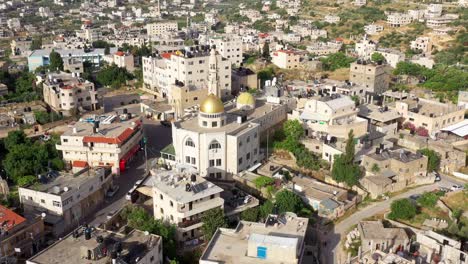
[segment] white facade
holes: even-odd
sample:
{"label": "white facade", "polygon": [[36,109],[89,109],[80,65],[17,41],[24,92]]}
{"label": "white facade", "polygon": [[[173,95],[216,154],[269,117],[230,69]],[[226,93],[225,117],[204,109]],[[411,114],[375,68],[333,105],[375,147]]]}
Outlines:
{"label": "white facade", "polygon": [[220,195],[223,189],[211,183],[199,176],[193,168],[188,166],[177,165],[175,169],[171,171],[163,170],[152,170],[150,174],[154,175],[145,182],[145,185],[152,187],[153,209],[155,219],[161,219],[177,226],[176,240],[179,242],[185,242],[189,243],[203,236],[201,229],[203,224],[201,220],[204,213],[212,209],[219,208],[223,209],[224,201]]}
{"label": "white facade", "polygon": [[364,39],[359,42],[355,44],[355,50],[358,56],[359,57],[367,60],[371,58],[372,54],[376,51],[377,47],[377,44],[370,40]]}
{"label": "white facade", "polygon": [[[210,55],[208,50],[200,51],[194,50],[190,53],[191,48],[187,46],[186,50],[163,54],[160,58],[147,57],[143,59],[143,78],[145,86],[149,89],[163,96],[168,96],[171,92],[170,87],[176,80],[183,83],[188,87],[196,87],[200,88],[207,87],[207,83],[209,68],[209,61]],[[215,56],[217,63],[217,69],[220,88],[222,92],[222,97],[226,97],[230,95],[231,81],[231,62],[223,58],[218,52],[212,56]]]}
{"label": "white facade", "polygon": [[300,67],[301,65],[302,56],[297,52],[292,50],[279,50],[272,52],[270,55],[272,59],[271,62],[280,68],[285,69],[296,69]]}
{"label": "white facade", "polygon": [[331,15],[326,15],[324,19],[324,21],[329,23],[331,24],[338,23],[340,21],[340,17],[339,16]]}
{"label": "white facade", "polygon": [[[83,118],[82,121],[77,122],[74,126],[61,135],[61,143],[55,146],[58,150],[62,151],[64,161],[69,163],[75,168],[88,166],[92,167],[101,166],[110,166],[114,174],[120,174],[140,148],[140,143],[143,136],[142,126],[140,116],[126,121],[125,117],[120,117],[109,115],[96,120],[92,116]],[[93,124],[100,120],[100,123],[96,130]],[[104,122],[105,118],[109,118],[110,122]],[[99,130],[107,132],[105,134],[99,133]]]}
{"label": "white facade", "polygon": [[411,49],[415,50],[419,50],[423,52],[423,53],[427,53],[431,52],[432,48],[432,41],[430,37],[419,37],[412,41],[411,40],[410,47]]}
{"label": "white facade", "polygon": [[158,36],[162,36],[162,35],[177,31],[178,30],[178,26],[177,22],[169,21],[165,22],[157,22],[149,24],[146,25],[147,34],[152,37]]}
{"label": "white facade", "polygon": [[43,93],[44,101],[55,111],[67,116],[72,114],[76,111],[93,110],[98,109],[98,94],[93,83],[83,79],[72,73],[58,72],[60,73],[51,73],[47,74],[46,78],[43,82]]}
{"label": "white facade", "polygon": [[242,39],[237,35],[224,35],[222,36],[215,36],[209,39],[210,44],[216,46],[216,49],[222,57],[228,60],[232,64],[238,66],[242,63],[243,58],[242,43]]}
{"label": "white facade", "polygon": [[366,34],[370,35],[374,35],[384,30],[384,27],[381,25],[374,24],[370,24],[365,26],[364,25],[364,29],[366,33]]}
{"label": "white facade", "polygon": [[413,19],[411,15],[403,13],[392,13],[387,16],[387,23],[392,27],[400,27],[411,23]]}
{"label": "white facade", "polygon": [[384,56],[387,63],[394,68],[396,68],[397,64],[405,60],[405,54],[397,50],[383,49],[377,49],[376,53],[379,53]]}

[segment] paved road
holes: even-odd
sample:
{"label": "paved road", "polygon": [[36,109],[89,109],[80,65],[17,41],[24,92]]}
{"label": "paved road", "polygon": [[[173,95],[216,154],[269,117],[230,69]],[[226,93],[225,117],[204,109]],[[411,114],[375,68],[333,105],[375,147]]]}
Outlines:
{"label": "paved road", "polygon": [[440,182],[429,185],[421,186],[404,193],[391,198],[391,199],[377,203],[374,203],[358,211],[340,222],[334,227],[332,231],[329,231],[322,236],[321,242],[326,244],[325,248],[322,245],[322,250],[324,259],[323,263],[328,264],[341,264],[345,262],[347,257],[342,251],[340,243],[341,238],[346,236],[351,227],[357,224],[364,219],[381,212],[389,210],[392,201],[403,198],[406,198],[412,195],[419,194],[436,189],[439,187],[449,187],[455,184],[462,185],[467,183],[461,180],[445,176],[443,176]]}
{"label": "paved road", "polygon": [[[140,151],[130,164],[127,170],[119,176],[114,179],[114,184],[120,187],[118,192],[111,199],[106,199],[102,209],[95,213],[90,219],[92,219],[89,223],[90,225],[97,226],[106,221],[107,215],[111,212],[116,211],[123,207],[128,202],[125,198],[126,193],[133,187],[136,181],[142,179],[146,176],[145,169],[145,159],[144,152]],[[149,161],[159,156],[159,151],[172,141],[171,136],[171,129],[167,127],[160,125],[159,121],[144,119],[143,124],[144,133],[148,140],[147,152]],[[128,112],[134,112],[130,108]]]}

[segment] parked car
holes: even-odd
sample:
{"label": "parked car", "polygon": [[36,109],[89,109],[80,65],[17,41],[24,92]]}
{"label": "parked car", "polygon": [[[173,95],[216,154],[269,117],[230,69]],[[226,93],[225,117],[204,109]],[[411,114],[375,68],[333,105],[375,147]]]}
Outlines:
{"label": "parked car", "polygon": [[136,188],[134,187],[128,191],[125,197],[126,200],[130,201],[132,198],[132,194],[135,192]]}
{"label": "parked car", "polygon": [[106,196],[110,198],[114,196],[118,191],[120,187],[117,185],[114,186],[107,191]]}
{"label": "parked car", "polygon": [[164,121],[160,121],[160,124],[166,127],[171,127],[172,125],[173,124],[169,121],[163,120]]}
{"label": "parked car", "polygon": [[456,191],[465,189],[464,188],[464,187],[460,185],[453,185],[450,189],[452,191]]}
{"label": "parked car", "polygon": [[408,197],[412,200],[416,200],[422,195],[417,194],[415,194]]}
{"label": "parked car", "polygon": [[435,180],[433,181],[437,182],[441,181],[441,177],[439,173],[435,172],[434,171],[435,176]]}
{"label": "parked car", "polygon": [[110,211],[107,215],[107,219],[111,219],[116,213],[118,211],[115,210]]}

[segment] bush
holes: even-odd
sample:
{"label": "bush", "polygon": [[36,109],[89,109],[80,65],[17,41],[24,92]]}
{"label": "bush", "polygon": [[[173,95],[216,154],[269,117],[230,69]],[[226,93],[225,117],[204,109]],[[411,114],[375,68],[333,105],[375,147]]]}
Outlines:
{"label": "bush", "polygon": [[260,189],[266,186],[274,184],[274,179],[266,176],[260,176],[254,180],[254,185],[255,183],[256,188]]}
{"label": "bush", "polygon": [[391,207],[391,211],[389,215],[389,218],[393,220],[401,219],[406,220],[412,219],[416,214],[417,213],[417,209],[415,205],[409,199],[405,198],[406,199],[400,199],[392,202]]}
{"label": "bush", "polygon": [[420,196],[417,200],[417,201],[421,206],[426,207],[433,207],[436,205],[439,198],[439,197],[436,193],[430,192],[426,192]]}
{"label": "bush", "polygon": [[245,221],[256,222],[258,221],[259,213],[259,209],[257,208],[249,208],[241,213],[241,219]]}

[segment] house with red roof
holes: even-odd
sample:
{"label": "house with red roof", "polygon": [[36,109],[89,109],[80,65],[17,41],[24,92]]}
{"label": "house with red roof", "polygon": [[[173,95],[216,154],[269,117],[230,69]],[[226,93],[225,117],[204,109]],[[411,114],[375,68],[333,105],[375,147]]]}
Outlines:
{"label": "house with red roof", "polygon": [[83,168],[105,166],[112,168],[113,174],[119,174],[125,170],[129,163],[141,148],[143,134],[141,116],[133,117],[123,110],[123,113],[98,116],[90,115],[83,117],[65,132],[61,136],[61,143],[56,146],[58,150],[62,151],[63,158],[67,163],[71,165],[74,171],[79,171]]}

